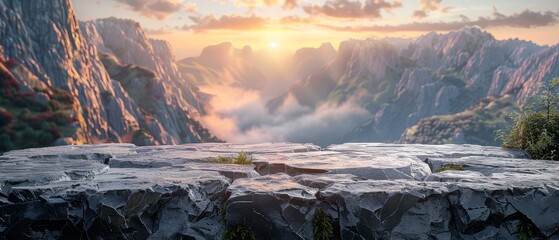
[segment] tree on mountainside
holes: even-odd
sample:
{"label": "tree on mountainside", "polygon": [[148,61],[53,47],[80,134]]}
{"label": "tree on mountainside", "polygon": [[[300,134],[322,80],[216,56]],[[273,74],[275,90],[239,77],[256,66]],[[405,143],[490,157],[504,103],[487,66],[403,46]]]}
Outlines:
{"label": "tree on mountainside", "polygon": [[547,84],[543,84],[539,96],[534,98],[532,102],[528,104],[525,111],[516,115],[511,128],[499,132],[499,137],[502,138],[504,147],[521,149],[525,150],[535,159],[540,159],[559,160],[559,95],[557,92],[559,84],[559,78],[555,78]]}

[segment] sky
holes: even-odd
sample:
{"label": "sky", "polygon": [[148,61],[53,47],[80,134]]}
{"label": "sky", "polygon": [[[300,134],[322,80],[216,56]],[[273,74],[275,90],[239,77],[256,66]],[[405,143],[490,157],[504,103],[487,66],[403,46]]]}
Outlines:
{"label": "sky", "polygon": [[559,0],[364,0],[119,0],[71,0],[78,19],[83,20],[111,17],[132,19],[140,23],[150,37],[167,40],[173,45],[176,57],[180,59],[199,55],[205,46],[231,41],[237,49],[249,44],[255,49],[275,49],[287,52],[291,52],[303,47],[317,47],[324,42],[330,42],[335,46],[346,39],[383,38],[414,38],[432,31],[443,33],[461,28],[467,25],[478,25],[499,39],[517,38],[531,41],[543,45],[554,45],[559,43]]}

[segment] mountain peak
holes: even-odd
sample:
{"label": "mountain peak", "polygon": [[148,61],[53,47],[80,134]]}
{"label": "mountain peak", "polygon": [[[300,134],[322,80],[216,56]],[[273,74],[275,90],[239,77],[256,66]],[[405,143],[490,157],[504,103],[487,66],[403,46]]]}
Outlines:
{"label": "mountain peak", "polygon": [[204,48],[199,58],[211,60],[219,59],[232,56],[233,54],[233,50],[234,50],[231,42],[224,42],[216,45],[212,45]]}
{"label": "mountain peak", "polygon": [[481,38],[494,39],[493,35],[484,30],[480,27],[475,25],[471,26],[466,26],[458,30],[450,32],[449,35],[456,34],[461,35],[465,35],[470,36],[476,38]]}
{"label": "mountain peak", "polygon": [[131,25],[139,28],[141,27],[139,23],[136,21],[132,19],[127,19],[119,18],[111,16],[111,17],[106,18],[102,18],[94,20],[94,21],[106,23],[118,24],[127,25]]}
{"label": "mountain peak", "polygon": [[319,49],[324,50],[332,50],[336,51],[335,50],[333,46],[330,42],[325,42],[323,43],[322,43],[320,47],[319,48]]}

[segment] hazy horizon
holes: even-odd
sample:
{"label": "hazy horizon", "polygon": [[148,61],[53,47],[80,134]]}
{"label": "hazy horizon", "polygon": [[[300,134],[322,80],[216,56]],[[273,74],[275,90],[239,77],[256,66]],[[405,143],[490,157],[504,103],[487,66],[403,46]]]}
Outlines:
{"label": "hazy horizon", "polygon": [[150,37],[169,41],[174,48],[177,59],[198,56],[205,46],[218,44],[224,42],[232,42],[237,49],[250,44],[255,50],[275,47],[283,51],[291,52],[304,47],[317,47],[323,42],[331,42],[336,49],[339,43],[350,38],[360,39],[373,38],[415,38],[429,32],[445,33],[469,25],[478,25],[500,40],[512,38],[517,38],[534,42],[541,45],[554,45],[559,43],[559,32],[555,31],[559,10],[559,2],[551,0],[528,2],[520,0],[503,2],[499,1],[469,1],[445,0],[391,1],[387,0],[363,1],[339,0],[316,1],[304,0],[213,0],[209,1],[155,0],[101,0],[95,1],[71,0],[79,20],[90,20],[100,18],[113,17],[132,19],[140,23]]}

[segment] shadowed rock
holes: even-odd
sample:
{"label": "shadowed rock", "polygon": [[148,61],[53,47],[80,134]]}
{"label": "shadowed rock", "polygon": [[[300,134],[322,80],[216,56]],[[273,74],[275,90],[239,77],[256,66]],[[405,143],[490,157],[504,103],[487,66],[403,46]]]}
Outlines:
{"label": "shadowed rock", "polygon": [[[239,144],[209,143],[172,146],[137,147],[129,144],[113,144],[59,147],[13,151],[0,156],[0,238],[14,239],[29,238],[77,238],[81,237],[109,239],[170,239],[179,238],[202,239],[220,239],[227,228],[247,223],[260,239],[313,239],[313,217],[319,208],[326,212],[339,239],[518,239],[518,225],[531,226],[533,238],[559,238],[559,221],[555,218],[559,213],[559,164],[555,162],[531,160],[521,151],[471,145],[410,145],[355,143],[330,146],[323,151],[315,145],[282,143],[245,145]],[[252,165],[219,164],[210,161],[217,156],[234,157],[242,151],[254,160]]]}

